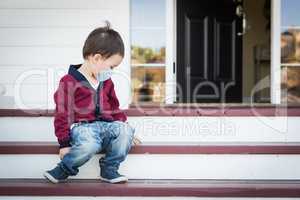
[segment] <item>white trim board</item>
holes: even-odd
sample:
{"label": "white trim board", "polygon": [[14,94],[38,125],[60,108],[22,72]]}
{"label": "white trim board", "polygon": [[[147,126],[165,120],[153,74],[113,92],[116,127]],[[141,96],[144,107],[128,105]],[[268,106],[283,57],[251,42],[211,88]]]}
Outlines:
{"label": "white trim board", "polygon": [[166,75],[165,79],[166,81],[165,88],[166,92],[165,103],[167,104],[171,104],[175,103],[176,97],[176,70],[174,73],[173,64],[175,62],[176,42],[175,38],[176,32],[176,17],[175,13],[176,8],[175,3],[176,0],[166,0]]}
{"label": "white trim board", "polygon": [[271,91],[271,103],[274,104],[280,104],[281,102],[281,86],[280,88],[281,80],[281,43],[280,45],[281,39],[281,0],[272,0],[271,5],[271,83],[270,87]]}

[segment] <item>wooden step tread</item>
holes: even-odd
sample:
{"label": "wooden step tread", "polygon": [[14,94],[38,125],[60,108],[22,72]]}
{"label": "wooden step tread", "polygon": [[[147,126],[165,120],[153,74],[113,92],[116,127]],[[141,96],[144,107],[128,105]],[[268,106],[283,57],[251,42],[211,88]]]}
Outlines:
{"label": "wooden step tread", "polygon": [[129,182],[125,184],[112,184],[104,183],[99,180],[86,180],[70,179],[65,183],[53,184],[44,179],[0,179],[0,195],[5,195],[40,196],[184,196],[207,197],[300,197],[300,180],[129,180]]}
{"label": "wooden step tread", "polygon": [[[178,106],[174,106],[140,107],[131,107],[128,109],[123,110],[127,116],[133,117],[136,116],[230,116],[292,116],[300,116],[300,106],[251,106],[252,105],[246,106]],[[0,109],[0,117],[7,117],[11,116],[20,117],[30,117],[49,116],[53,116],[55,110],[51,109]]]}
{"label": "wooden step tread", "polygon": [[[153,144],[150,143],[146,144],[142,144],[137,146],[133,146],[129,154],[300,154],[300,143],[192,143],[188,144],[172,143],[157,143]],[[0,154],[57,154],[59,150],[58,142],[0,142]]]}

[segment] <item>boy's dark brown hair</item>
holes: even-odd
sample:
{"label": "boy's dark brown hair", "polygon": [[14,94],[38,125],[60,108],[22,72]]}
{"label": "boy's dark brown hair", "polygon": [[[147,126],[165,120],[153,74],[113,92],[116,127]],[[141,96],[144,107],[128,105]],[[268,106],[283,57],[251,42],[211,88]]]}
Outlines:
{"label": "boy's dark brown hair", "polygon": [[83,49],[83,59],[87,59],[89,55],[94,55],[98,53],[102,55],[105,59],[115,54],[119,54],[120,56],[124,57],[124,44],[122,39],[118,32],[110,28],[110,23],[107,21],[105,21],[106,25],[102,27],[97,28],[90,33],[87,38],[84,44]]}

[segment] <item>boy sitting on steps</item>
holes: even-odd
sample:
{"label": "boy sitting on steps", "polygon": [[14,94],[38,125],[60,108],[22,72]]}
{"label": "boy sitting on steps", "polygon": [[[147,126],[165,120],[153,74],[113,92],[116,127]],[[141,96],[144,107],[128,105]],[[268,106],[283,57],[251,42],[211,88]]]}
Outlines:
{"label": "boy sitting on steps", "polygon": [[111,183],[119,183],[129,181],[126,177],[118,173],[120,163],[124,161],[131,147],[132,143],[140,143],[134,136],[135,129],[126,122],[127,118],[125,114],[119,109],[119,102],[115,93],[114,85],[110,77],[113,72],[112,70],[120,64],[124,56],[124,45],[119,33],[111,29],[107,21],[107,25],[96,29],[91,32],[85,42],[83,49],[84,64],[70,65],[68,73],[60,79],[59,86],[54,95],[55,105],[56,103],[54,119],[55,134],[60,145],[60,149],[59,153],[61,160],[54,169],[45,172],[43,176],[53,183],[57,183],[65,181],[69,176],[73,176],[79,173],[78,168],[87,162],[94,155],[104,149],[107,155],[98,161],[101,169],[100,176],[101,180]]}

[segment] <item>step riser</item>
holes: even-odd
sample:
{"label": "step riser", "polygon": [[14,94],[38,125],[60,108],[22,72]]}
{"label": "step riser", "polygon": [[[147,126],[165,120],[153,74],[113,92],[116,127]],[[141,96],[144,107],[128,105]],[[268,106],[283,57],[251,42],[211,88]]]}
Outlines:
{"label": "step riser", "polygon": [[[121,165],[120,172],[126,175],[131,179],[292,179],[290,180],[300,179],[300,155],[148,155],[129,155]],[[0,155],[0,178],[43,178],[42,173],[46,170],[53,168],[59,161],[58,155]],[[78,175],[71,178],[88,179],[96,179],[99,175],[99,169],[98,160],[101,155],[95,155],[91,160],[81,167]]]}
{"label": "step riser", "polygon": [[[0,200],[120,200],[118,199],[125,200],[232,200],[233,198],[211,198],[191,197],[84,197],[86,196],[78,197],[68,197],[60,196],[62,197],[57,196],[53,197],[45,197],[25,196],[0,196]],[[295,200],[295,198],[235,198],[233,199],[236,200]]]}
{"label": "step riser", "polygon": [[[141,138],[143,142],[203,142],[300,142],[300,135],[298,132],[298,127],[300,123],[300,117],[265,117],[261,118],[255,117],[129,117],[129,123],[136,128],[136,134]],[[56,141],[53,124],[53,117],[0,117],[0,141]]]}

